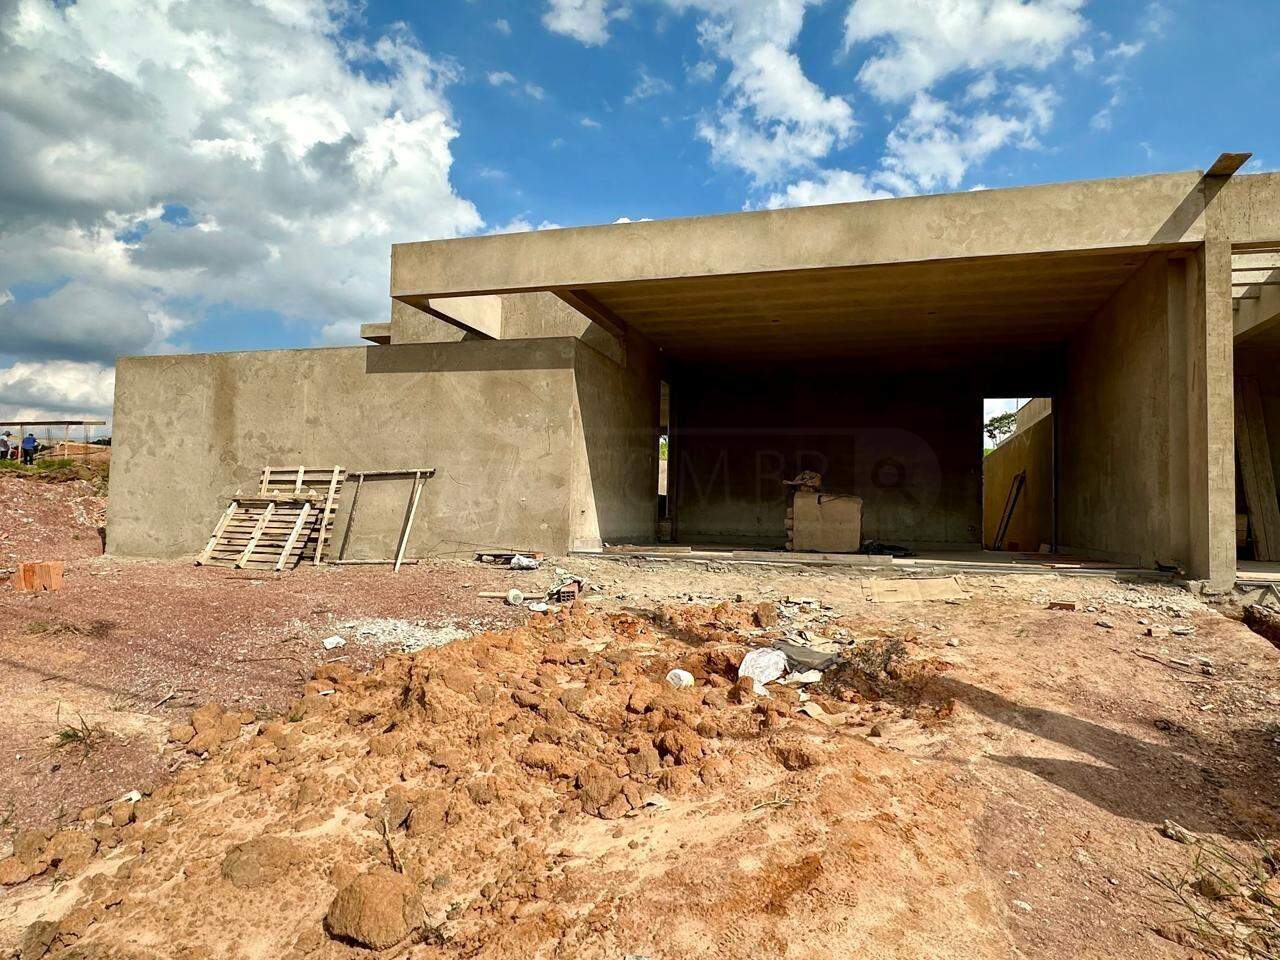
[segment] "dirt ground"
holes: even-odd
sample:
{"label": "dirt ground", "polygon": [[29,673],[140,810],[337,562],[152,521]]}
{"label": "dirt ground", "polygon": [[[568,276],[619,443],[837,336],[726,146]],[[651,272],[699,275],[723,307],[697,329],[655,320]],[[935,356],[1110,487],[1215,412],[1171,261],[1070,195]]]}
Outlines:
{"label": "dirt ground", "polygon": [[[570,558],[524,573],[444,560],[404,569],[305,567],[281,576],[87,556],[76,536],[100,522],[101,501],[55,507],[34,491],[22,509],[64,519],[68,528],[4,544],[16,559],[69,559],[65,589],[35,597],[0,593],[0,809],[14,853],[0,863],[0,948],[83,958],[595,957],[622,958],[1194,957],[1196,951],[1169,938],[1176,916],[1150,875],[1186,867],[1189,848],[1160,834],[1165,819],[1228,844],[1279,831],[1280,665],[1273,647],[1174,585],[1064,576],[959,577],[951,600],[873,603],[861,578],[843,570]],[[746,650],[782,638],[840,659],[811,687],[768,686],[768,698],[735,681]],[[592,584],[586,603],[541,615],[476,596],[480,591],[547,587],[557,563]],[[663,680],[673,667],[690,671],[694,686],[675,690]]]}

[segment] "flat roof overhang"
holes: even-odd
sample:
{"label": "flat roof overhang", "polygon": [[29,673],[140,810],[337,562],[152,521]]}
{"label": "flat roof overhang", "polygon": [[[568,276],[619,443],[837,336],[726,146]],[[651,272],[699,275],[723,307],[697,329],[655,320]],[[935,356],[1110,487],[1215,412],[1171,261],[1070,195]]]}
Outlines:
{"label": "flat roof overhang", "polygon": [[582,286],[573,290],[575,297],[586,297],[650,340],[672,359],[690,362],[730,361],[747,362],[787,359],[864,360],[919,366],[945,366],[999,354],[1031,354],[1057,346],[1088,320],[1145,260],[1146,252],[1012,257],[839,268]]}
{"label": "flat roof overhang", "polygon": [[424,308],[430,298],[538,291],[554,292],[607,328],[631,327],[677,360],[766,360],[778,357],[960,363],[1001,351],[1012,361],[1052,349],[1092,316],[1153,251],[1191,249],[1209,238],[1228,239],[1242,248],[1280,236],[1280,174],[1214,179],[1194,172],[1018,188],[394,245],[390,293],[403,302]]}

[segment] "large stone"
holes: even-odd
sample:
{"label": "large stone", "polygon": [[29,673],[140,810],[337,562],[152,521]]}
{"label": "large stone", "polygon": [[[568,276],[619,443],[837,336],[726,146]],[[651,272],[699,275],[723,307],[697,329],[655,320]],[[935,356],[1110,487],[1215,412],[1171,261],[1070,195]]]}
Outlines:
{"label": "large stone", "polygon": [[385,949],[403,941],[423,924],[425,916],[416,886],[406,877],[386,867],[377,867],[352,881],[341,889],[335,897],[325,917],[325,926],[330,936],[374,949]]}
{"label": "large stone", "polygon": [[225,856],[221,868],[221,876],[238,888],[247,889],[275,882],[300,860],[300,852],[295,843],[279,837],[261,836],[232,847]]}

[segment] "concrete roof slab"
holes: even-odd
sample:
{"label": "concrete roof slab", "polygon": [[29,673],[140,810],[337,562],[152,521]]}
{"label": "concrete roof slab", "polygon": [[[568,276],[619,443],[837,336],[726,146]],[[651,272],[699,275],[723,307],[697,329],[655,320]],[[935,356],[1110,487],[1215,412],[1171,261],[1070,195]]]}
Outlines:
{"label": "concrete roof slab", "polygon": [[1198,172],[1191,172],[732,214],[393,245],[390,295],[394,297],[463,295],[579,287],[597,284],[972,258],[1194,244],[1205,238],[1203,179]]}

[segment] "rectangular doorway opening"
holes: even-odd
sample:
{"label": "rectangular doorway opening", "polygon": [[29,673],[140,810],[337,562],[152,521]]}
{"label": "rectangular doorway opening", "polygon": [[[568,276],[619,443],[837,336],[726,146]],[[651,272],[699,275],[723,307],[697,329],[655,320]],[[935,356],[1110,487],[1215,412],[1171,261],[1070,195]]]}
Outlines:
{"label": "rectangular doorway opening", "polygon": [[1046,397],[1033,398],[983,398],[982,543],[984,551],[1017,554],[1053,554],[1057,547],[1054,526],[1055,496],[1055,445],[1052,401]]}

